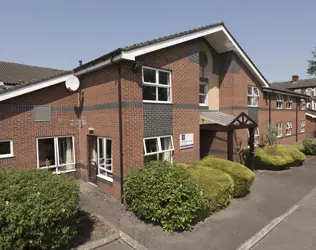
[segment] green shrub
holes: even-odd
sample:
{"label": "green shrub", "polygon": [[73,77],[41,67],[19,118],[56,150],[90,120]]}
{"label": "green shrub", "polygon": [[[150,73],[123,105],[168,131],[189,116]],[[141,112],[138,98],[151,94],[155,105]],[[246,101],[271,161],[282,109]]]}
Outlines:
{"label": "green shrub", "polygon": [[175,166],[166,162],[156,161],[151,161],[146,167],[133,170],[128,173],[125,184],[125,198],[130,210],[134,212],[140,218],[160,224],[166,231],[177,231],[190,229],[194,223],[204,218],[209,214],[208,201],[203,192],[199,190],[196,184],[194,184],[188,172],[184,168]]}
{"label": "green shrub", "polygon": [[193,180],[204,193],[209,201],[209,206],[211,212],[217,211],[227,206],[231,199],[233,191],[234,185],[233,180],[230,175],[220,170],[207,167],[203,166],[193,165],[195,166],[189,166],[186,168],[189,172]]}
{"label": "green shrub", "polygon": [[79,196],[79,189],[75,180],[69,177],[60,175],[55,175],[48,171],[28,170],[16,170],[0,170],[0,249],[54,249],[64,247],[76,233],[77,223],[76,213]]}
{"label": "green shrub", "polygon": [[294,161],[292,166],[301,166],[304,161],[306,160],[306,156],[296,148],[292,146],[290,146],[278,145],[278,150],[284,151],[284,152],[288,154],[292,157]]}
{"label": "green shrub", "polygon": [[242,197],[248,194],[255,177],[254,173],[246,167],[238,163],[237,163],[222,159],[208,156],[199,161],[198,164],[199,165],[210,167],[215,168],[213,169],[218,169],[228,174],[233,178],[234,182],[234,188],[233,197],[238,198],[238,197]]}
{"label": "green shrub", "polygon": [[306,154],[312,155],[316,155],[316,139],[305,139],[303,142],[303,144]]}

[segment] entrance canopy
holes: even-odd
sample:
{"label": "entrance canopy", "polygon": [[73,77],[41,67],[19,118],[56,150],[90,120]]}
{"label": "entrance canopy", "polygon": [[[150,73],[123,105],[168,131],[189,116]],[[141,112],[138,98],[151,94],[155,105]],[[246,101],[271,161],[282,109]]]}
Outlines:
{"label": "entrance canopy", "polygon": [[237,116],[217,111],[201,111],[200,114],[200,125],[201,129],[210,130],[223,131],[227,131],[236,129],[255,128],[258,126],[256,122],[243,112],[238,115]]}
{"label": "entrance canopy", "polygon": [[253,170],[254,168],[254,129],[258,126],[256,122],[243,112],[236,116],[234,115],[224,113],[217,111],[200,111],[200,130],[208,130],[222,132],[227,132],[227,159],[233,162],[233,152],[234,144],[233,137],[235,129],[249,129],[249,159],[248,161],[249,165],[248,167]]}

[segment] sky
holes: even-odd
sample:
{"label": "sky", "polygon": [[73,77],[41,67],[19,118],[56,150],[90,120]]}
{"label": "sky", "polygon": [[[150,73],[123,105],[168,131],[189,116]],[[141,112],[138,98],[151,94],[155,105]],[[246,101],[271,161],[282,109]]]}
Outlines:
{"label": "sky", "polygon": [[13,0],[0,0],[0,61],[6,61],[62,69],[72,69],[78,65],[79,60],[87,62],[117,48],[128,45],[222,21],[223,21],[238,42],[269,82],[290,80],[292,75],[297,74],[301,79],[310,77],[306,72],[307,60],[311,59],[311,52],[316,45],[315,18],[316,0],[310,0],[224,0],[192,0],[161,0],[157,1],[147,0],[55,0],[51,1],[35,0],[21,1]]}

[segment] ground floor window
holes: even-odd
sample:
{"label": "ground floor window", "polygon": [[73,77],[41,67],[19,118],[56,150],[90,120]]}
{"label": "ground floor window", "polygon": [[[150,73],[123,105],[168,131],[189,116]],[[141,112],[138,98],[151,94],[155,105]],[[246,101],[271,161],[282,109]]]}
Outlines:
{"label": "ground floor window", "polygon": [[112,171],[113,171],[112,151],[112,138],[98,137],[97,141],[98,155],[98,177],[105,179],[109,181],[113,181],[113,175]]}
{"label": "ground floor window", "polygon": [[[260,135],[258,126],[257,128],[254,128],[254,145],[257,146],[259,142]],[[250,138],[250,134],[248,129],[248,142]]]}
{"label": "ground floor window", "polygon": [[145,164],[153,160],[163,160],[168,161],[172,163],[173,161],[173,153],[174,149],[173,142],[173,137],[171,136],[162,136],[160,137],[156,137],[144,138],[144,162]]}
{"label": "ground floor window", "polygon": [[278,139],[280,137],[282,137],[282,122],[278,122],[279,123],[276,123],[277,135]]}
{"label": "ground floor window", "polygon": [[305,120],[302,120],[301,123],[301,128],[300,132],[305,132],[306,123]]}
{"label": "ground floor window", "polygon": [[59,137],[53,137],[37,138],[37,167],[41,169],[49,169],[56,173],[59,173],[73,171],[75,170],[75,163],[74,140],[74,136],[61,136]]}
{"label": "ground floor window", "polygon": [[292,122],[287,122],[286,125],[286,134],[287,136],[292,134]]}
{"label": "ground floor window", "polygon": [[4,158],[13,157],[13,141],[11,140],[0,140],[0,158]]}

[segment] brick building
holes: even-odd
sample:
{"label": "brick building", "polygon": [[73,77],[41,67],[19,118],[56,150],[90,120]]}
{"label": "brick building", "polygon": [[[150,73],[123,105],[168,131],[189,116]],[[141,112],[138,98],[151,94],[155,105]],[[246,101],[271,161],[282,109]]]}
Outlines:
{"label": "brick building", "polygon": [[[279,142],[289,143],[304,139],[305,133],[300,122],[305,120],[305,110],[300,101],[306,99],[306,95],[291,91],[272,88],[227,29],[223,23],[219,23],[118,49],[80,66],[71,71],[60,71],[40,79],[30,80],[11,88],[0,91],[0,167],[12,166],[30,168],[48,169],[57,173],[75,172],[78,177],[95,184],[118,197],[122,197],[124,176],[131,169],[143,166],[147,162],[156,158],[176,162],[194,162],[209,153],[232,160],[237,157],[234,153],[237,141],[241,141],[244,147],[250,146],[251,151],[265,132],[268,124],[279,127]],[[79,90],[71,91],[64,86],[70,79],[78,79],[80,83]],[[278,95],[284,96],[287,100],[279,104]]]}

